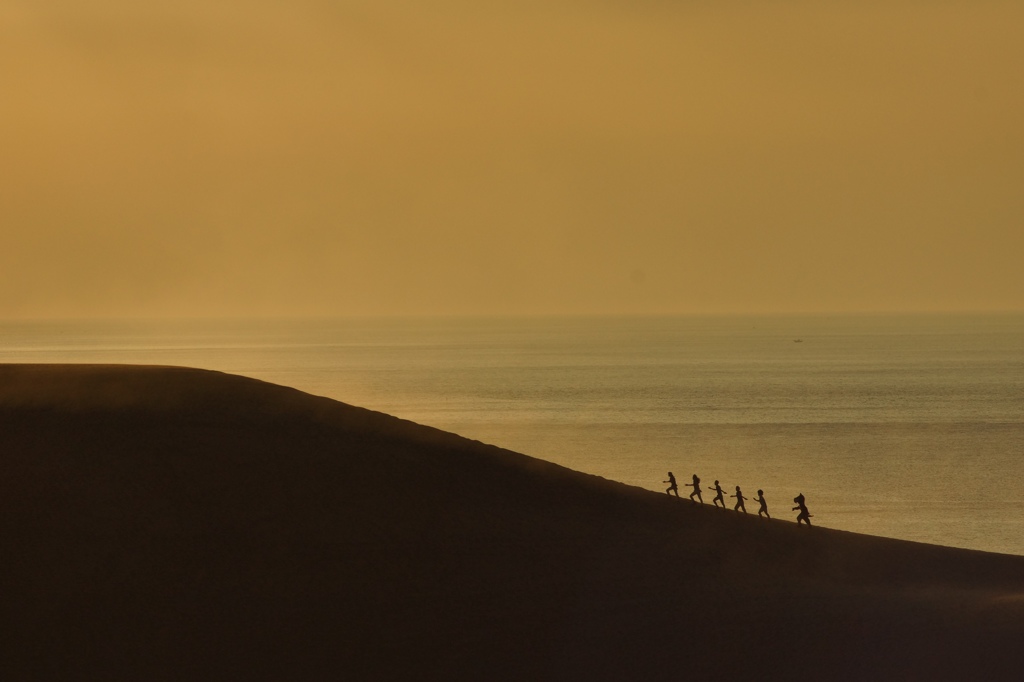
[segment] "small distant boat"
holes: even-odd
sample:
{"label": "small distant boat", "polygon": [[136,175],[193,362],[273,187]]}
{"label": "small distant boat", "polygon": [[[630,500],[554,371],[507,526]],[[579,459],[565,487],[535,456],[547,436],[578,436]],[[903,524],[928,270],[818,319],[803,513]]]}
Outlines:
{"label": "small distant boat", "polygon": [[804,341],[801,339],[794,339],[794,343],[801,343]]}

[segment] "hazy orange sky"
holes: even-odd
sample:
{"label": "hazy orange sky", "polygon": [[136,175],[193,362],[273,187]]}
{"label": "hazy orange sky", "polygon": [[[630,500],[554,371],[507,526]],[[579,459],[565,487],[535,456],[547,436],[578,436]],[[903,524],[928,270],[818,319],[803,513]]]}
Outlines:
{"label": "hazy orange sky", "polygon": [[548,313],[666,313],[1024,309],[1024,3],[976,0],[888,1],[521,0],[0,0],[0,317]]}

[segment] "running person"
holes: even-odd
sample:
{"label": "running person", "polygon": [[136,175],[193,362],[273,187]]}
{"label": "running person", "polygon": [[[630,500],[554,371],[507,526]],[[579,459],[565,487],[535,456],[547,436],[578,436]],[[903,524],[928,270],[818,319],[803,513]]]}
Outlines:
{"label": "running person", "polygon": [[740,486],[736,486],[736,494],[729,496],[737,499],[737,501],[734,510],[738,511],[742,510],[743,513],[747,513],[746,512],[744,501],[746,499],[742,494]]}
{"label": "running person", "polygon": [[700,486],[700,479],[695,473],[692,477],[693,483],[689,484],[686,484],[686,486],[695,488],[689,497],[692,502],[695,495],[701,504],[703,503]]}
{"label": "running person", "polygon": [[670,483],[669,487],[666,489],[666,493],[670,495],[674,493],[677,498],[678,496],[678,489],[676,480],[672,472],[668,472],[668,480],[662,482],[665,483]]}
{"label": "running person", "polygon": [[798,505],[792,509],[801,511],[797,518],[798,525],[805,521],[809,527],[811,526],[810,519],[811,515],[810,515],[805,503],[805,498],[801,492],[793,501]]}
{"label": "running person", "polygon": [[757,492],[758,496],[754,499],[759,502],[760,506],[758,513],[759,517],[763,515],[770,519],[770,515],[768,512],[768,507],[765,499],[763,495],[763,490],[759,489]]}
{"label": "running person", "polygon": [[715,491],[716,495],[713,500],[713,504],[717,507],[720,501],[723,509],[725,506],[723,495],[723,490],[720,485],[718,480],[714,480],[714,485],[711,489]]}

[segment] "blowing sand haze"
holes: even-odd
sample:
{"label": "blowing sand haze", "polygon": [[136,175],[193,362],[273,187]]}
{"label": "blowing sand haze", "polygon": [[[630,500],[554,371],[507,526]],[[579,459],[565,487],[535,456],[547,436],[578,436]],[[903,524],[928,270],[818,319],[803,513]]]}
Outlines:
{"label": "blowing sand haze", "polygon": [[738,514],[609,481],[424,426],[256,380],[206,371],[165,367],[8,365],[0,367],[0,421],[3,669],[6,679],[207,680],[434,679],[903,679],[1015,679],[1024,668],[1024,558],[890,540]]}

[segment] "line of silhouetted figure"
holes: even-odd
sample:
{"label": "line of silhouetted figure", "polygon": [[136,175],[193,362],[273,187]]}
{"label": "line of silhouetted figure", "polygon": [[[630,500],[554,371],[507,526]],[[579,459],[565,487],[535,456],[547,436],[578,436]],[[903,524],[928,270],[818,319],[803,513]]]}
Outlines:
{"label": "line of silhouetted figure", "polygon": [[[798,525],[806,523],[807,527],[811,525],[810,519],[812,515],[808,512],[804,496],[801,492],[793,499],[797,506],[791,509],[800,512],[797,517]],[[703,504],[700,479],[695,473],[692,478],[692,483],[685,484],[686,488],[692,486],[693,490],[689,496],[690,500]],[[726,508],[723,490],[718,480],[714,480],[714,486],[708,488],[716,493],[713,501],[714,507]],[[736,499],[733,509],[747,514],[745,504],[746,498],[741,491],[741,487],[737,485],[735,489],[735,494],[728,497]],[[758,516],[770,517],[763,490],[759,489],[755,499],[759,504]],[[678,486],[673,472],[668,472],[668,480],[662,482],[670,484],[665,493],[679,497]]]}

